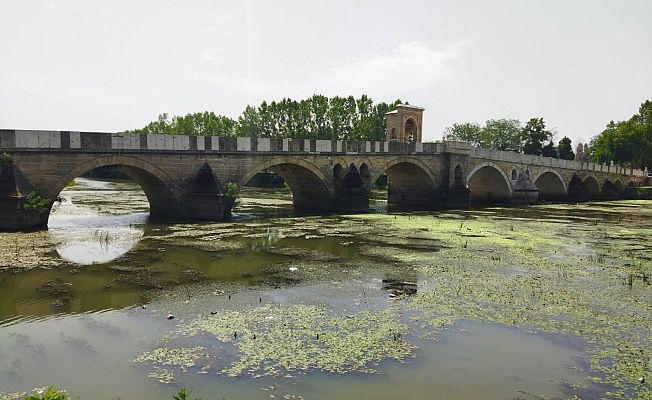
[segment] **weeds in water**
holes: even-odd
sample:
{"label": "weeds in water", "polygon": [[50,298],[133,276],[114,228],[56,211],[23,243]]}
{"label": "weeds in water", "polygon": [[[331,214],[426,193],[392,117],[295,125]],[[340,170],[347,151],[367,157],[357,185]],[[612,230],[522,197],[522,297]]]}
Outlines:
{"label": "weeds in water", "polygon": [[594,263],[603,264],[605,261],[605,256],[602,254],[596,254],[595,256],[591,256],[590,255],[589,260]]}
{"label": "weeds in water", "polygon": [[[173,395],[173,399],[176,400],[191,400],[190,396],[191,392],[184,388],[183,388],[175,395]],[[202,399],[196,398],[194,399],[196,400],[200,400]]]}
{"label": "weeds in water", "polygon": [[625,284],[631,288],[633,286],[633,282],[634,278],[633,274],[629,273],[627,277],[625,283]]}
{"label": "weeds in water", "polygon": [[560,277],[564,278],[568,278],[568,276],[569,276],[567,272],[562,266],[558,267],[558,272]]}
{"label": "weeds in water", "polygon": [[33,394],[26,396],[23,400],[67,400],[71,397],[64,391],[55,389],[52,385],[44,390],[38,390]]}
{"label": "weeds in water", "polygon": [[491,257],[493,261],[501,261],[501,257],[500,254],[494,254],[496,255],[492,255],[492,257]]}
{"label": "weeds in water", "polygon": [[468,241],[465,241],[465,242],[462,247],[464,248],[468,248]]}

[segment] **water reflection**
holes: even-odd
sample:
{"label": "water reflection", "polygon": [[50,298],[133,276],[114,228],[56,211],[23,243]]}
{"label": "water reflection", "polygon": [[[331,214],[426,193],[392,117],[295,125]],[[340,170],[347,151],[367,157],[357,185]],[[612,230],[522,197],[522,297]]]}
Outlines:
{"label": "water reflection", "polygon": [[76,178],[73,185],[66,188],[60,195],[65,200],[56,204],[49,219],[48,230],[50,237],[56,245],[56,251],[65,260],[83,265],[108,262],[121,256],[133,248],[143,235],[144,231],[142,225],[148,218],[148,203],[145,195],[137,184],[130,182],[107,182],[81,178]]}

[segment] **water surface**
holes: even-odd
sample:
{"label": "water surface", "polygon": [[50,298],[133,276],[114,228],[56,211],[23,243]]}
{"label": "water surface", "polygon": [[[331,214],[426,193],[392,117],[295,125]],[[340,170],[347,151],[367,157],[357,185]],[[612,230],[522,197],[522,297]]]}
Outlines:
{"label": "water surface", "polygon": [[[0,233],[3,268],[0,279],[0,393],[15,393],[53,384],[83,398],[104,399],[126,398],[165,399],[184,385],[200,398],[410,398],[485,399],[586,398],[646,395],[647,386],[635,384],[638,376],[649,377],[651,296],[649,283],[651,244],[638,238],[650,230],[651,202],[629,202],[496,208],[474,210],[388,214],[380,192],[374,207],[382,214],[363,216],[295,216],[291,208],[291,193],[283,190],[243,189],[231,223],[158,225],[147,222],[147,199],[134,183],[79,179],[61,194],[67,200],[53,210],[47,231],[26,234]],[[160,361],[133,362],[157,351],[181,350],[180,356]],[[619,356],[640,369],[613,369],[600,361]],[[324,360],[296,360],[305,349],[312,349]],[[185,349],[201,348],[201,357],[193,361]],[[251,366],[237,374],[227,373],[240,362]],[[259,362],[251,356],[270,349],[269,358]],[[188,332],[192,324],[210,327],[211,331]],[[633,315],[621,313],[622,309],[636,310]],[[626,344],[633,354],[621,350]]]}

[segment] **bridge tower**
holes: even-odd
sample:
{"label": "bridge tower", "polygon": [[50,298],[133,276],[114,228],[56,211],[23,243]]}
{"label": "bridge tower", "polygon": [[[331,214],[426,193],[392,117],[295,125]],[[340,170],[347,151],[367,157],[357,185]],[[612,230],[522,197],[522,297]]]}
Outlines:
{"label": "bridge tower", "polygon": [[386,113],[387,126],[386,131],[386,141],[411,142],[422,143],[422,131],[423,113],[425,109],[421,107],[405,104],[399,104],[394,111]]}

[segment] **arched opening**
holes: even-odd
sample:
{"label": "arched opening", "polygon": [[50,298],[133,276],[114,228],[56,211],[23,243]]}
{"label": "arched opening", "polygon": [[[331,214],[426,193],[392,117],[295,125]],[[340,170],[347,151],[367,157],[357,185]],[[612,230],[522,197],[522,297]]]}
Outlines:
{"label": "arched opening", "polygon": [[348,194],[358,194],[366,192],[366,186],[362,179],[361,174],[353,163],[351,163],[344,178],[341,183],[339,188],[341,192]]}
{"label": "arched opening", "polygon": [[[601,198],[611,200],[619,198],[623,190],[619,190],[617,184],[608,179],[604,181],[600,195]],[[622,183],[615,181],[619,183],[622,189]]]}
{"label": "arched opening", "polygon": [[373,186],[378,188],[378,192],[373,196],[380,200],[380,194],[386,181],[387,191],[387,203],[391,206],[400,206],[414,208],[434,208],[438,206],[440,201],[440,197],[437,189],[437,185],[433,175],[425,166],[420,165],[418,161],[399,159],[392,162],[387,165],[383,173],[379,174],[374,183]]}
{"label": "arched opening", "polygon": [[[334,201],[334,205],[339,211],[354,212],[364,212],[368,211],[369,205],[369,189],[367,184],[369,175],[369,171],[366,164],[362,164],[360,170],[356,167],[354,163],[351,163],[348,168],[343,177],[338,177],[338,179],[334,179],[334,186],[336,190]],[[366,178],[363,178],[363,172]]]}
{"label": "arched opening", "polygon": [[121,156],[113,156],[95,160],[77,166],[67,173],[48,190],[48,197],[58,199],[53,204],[47,217],[48,233],[56,246],[56,251],[66,260],[80,264],[88,264],[108,262],[122,255],[131,249],[144,234],[143,224],[151,217],[155,218],[176,216],[178,211],[177,198],[170,188],[167,177],[155,167],[139,160]]}
{"label": "arched opening", "polygon": [[[234,210],[235,213],[251,212],[256,213],[272,213],[277,214],[287,207],[290,203],[295,212],[324,212],[331,211],[333,207],[333,189],[327,185],[328,179],[318,168],[308,162],[297,158],[282,157],[266,161],[253,169],[243,177],[238,186],[242,189],[252,177],[262,170],[271,172],[278,175],[285,183],[288,190],[272,197],[266,195],[262,198],[251,199],[251,193],[242,190],[239,192],[241,201]],[[333,167],[333,181],[337,181],[336,177],[346,176],[341,165],[337,164]],[[257,206],[266,206],[260,209],[248,207],[253,203]]]}
{"label": "arched opening", "polygon": [[344,168],[338,162],[333,168],[333,177],[334,181],[339,181],[343,180],[345,175],[344,170]]}
{"label": "arched opening", "polygon": [[470,191],[470,198],[472,202],[485,203],[507,203],[511,202],[512,196],[510,185],[506,176],[496,167],[492,165],[485,165],[471,172],[467,180],[467,186]]}
{"label": "arched opening", "polygon": [[592,176],[589,176],[585,178],[583,182],[586,187],[587,193],[589,199],[596,199],[600,198],[600,193],[601,191],[600,186],[596,178]]}
{"label": "arched opening", "polygon": [[415,121],[411,118],[409,118],[405,123],[404,129],[406,141],[409,142],[413,142],[416,140],[417,134],[417,127]]}
{"label": "arched opening", "polygon": [[518,179],[518,175],[516,169],[513,169],[511,173],[511,180],[515,181],[516,180]]}
{"label": "arched opening", "polygon": [[396,132],[396,128],[393,128],[391,129],[390,140],[395,140],[397,139]]}
{"label": "arched opening", "polygon": [[622,181],[618,179],[614,182],[614,186],[615,186],[618,193],[621,194],[626,190]]}
{"label": "arched opening", "polygon": [[459,165],[458,164],[455,168],[454,173],[454,185],[459,186],[459,185],[463,185],[463,171],[461,166]]}
{"label": "arched opening", "polygon": [[636,185],[636,183],[632,180],[633,181],[629,181],[628,186],[629,187],[635,187]]}
{"label": "arched opening", "polygon": [[173,186],[169,177],[155,165],[145,162],[139,159],[125,156],[110,156],[88,161],[78,165],[61,177],[47,192],[47,197],[54,199],[58,198],[63,189],[76,179],[84,175],[91,176],[98,176],[91,171],[110,170],[128,177],[140,187],[146,196],[150,209],[149,215],[154,218],[172,218],[178,216],[178,195],[172,190]]}
{"label": "arched opening", "polygon": [[546,200],[559,201],[564,199],[566,195],[566,189],[563,180],[556,174],[550,171],[542,173],[538,176],[534,183],[538,190],[539,190],[538,195],[539,200]]}
{"label": "arched opening", "polygon": [[362,163],[360,166],[360,171],[359,169],[360,175],[363,181],[368,181],[370,177],[370,174],[368,165],[366,163]]}

